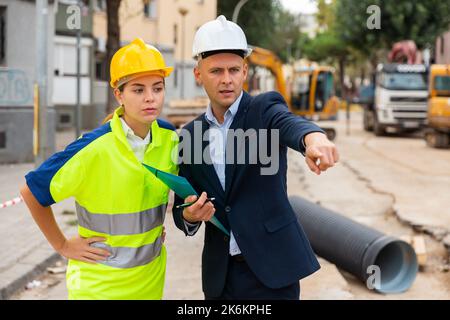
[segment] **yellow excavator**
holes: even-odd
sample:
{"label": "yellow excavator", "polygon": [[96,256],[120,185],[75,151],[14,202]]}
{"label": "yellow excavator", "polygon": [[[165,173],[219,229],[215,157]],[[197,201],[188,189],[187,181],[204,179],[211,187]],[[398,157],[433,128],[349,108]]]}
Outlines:
{"label": "yellow excavator", "polygon": [[[249,66],[249,76],[243,88],[250,93],[263,91],[258,86],[256,67],[261,67],[270,71],[275,80],[277,90],[285,99],[292,113],[314,121],[329,120],[336,120],[339,103],[339,99],[334,95],[333,72],[333,68],[324,66],[294,68],[289,85],[287,85],[283,72],[282,63],[275,53],[269,50],[258,47],[252,47],[252,54],[246,59]],[[330,140],[334,140],[336,133],[335,128],[322,127]]]}
{"label": "yellow excavator", "polygon": [[450,146],[450,65],[432,65],[430,69],[429,93],[427,119],[428,121],[428,127],[425,132],[425,139],[428,146],[436,148],[445,148]]}

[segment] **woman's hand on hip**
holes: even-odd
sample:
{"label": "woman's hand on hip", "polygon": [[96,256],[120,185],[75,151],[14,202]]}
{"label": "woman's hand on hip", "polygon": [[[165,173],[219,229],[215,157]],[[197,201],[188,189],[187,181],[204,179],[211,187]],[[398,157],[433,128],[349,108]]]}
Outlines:
{"label": "woman's hand on hip", "polygon": [[99,261],[103,261],[107,259],[108,256],[110,256],[110,252],[104,249],[93,247],[90,245],[95,242],[103,242],[107,240],[105,238],[99,237],[84,238],[78,235],[70,239],[66,240],[60,250],[57,252],[68,259],[81,261],[86,263],[95,264]]}

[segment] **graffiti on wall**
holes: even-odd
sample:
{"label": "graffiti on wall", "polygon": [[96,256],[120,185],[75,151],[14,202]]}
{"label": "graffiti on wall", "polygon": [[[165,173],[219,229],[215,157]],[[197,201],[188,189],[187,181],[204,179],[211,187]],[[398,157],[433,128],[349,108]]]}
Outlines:
{"label": "graffiti on wall", "polygon": [[18,69],[4,68],[0,68],[0,106],[23,106],[27,105],[30,106],[33,104],[33,93],[31,84],[26,73],[22,70]]}

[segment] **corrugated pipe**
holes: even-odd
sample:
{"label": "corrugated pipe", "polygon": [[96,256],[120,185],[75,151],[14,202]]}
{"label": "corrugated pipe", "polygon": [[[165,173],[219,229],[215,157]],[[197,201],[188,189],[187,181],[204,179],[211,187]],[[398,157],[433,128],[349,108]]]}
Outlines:
{"label": "corrugated pipe", "polygon": [[316,254],[355,276],[372,288],[381,293],[396,293],[403,292],[409,289],[415,279],[418,269],[417,257],[413,248],[407,243],[394,237],[388,236],[378,231],[358,223],[339,214],[297,196],[292,196],[288,198],[297,216],[298,221],[304,229]]}

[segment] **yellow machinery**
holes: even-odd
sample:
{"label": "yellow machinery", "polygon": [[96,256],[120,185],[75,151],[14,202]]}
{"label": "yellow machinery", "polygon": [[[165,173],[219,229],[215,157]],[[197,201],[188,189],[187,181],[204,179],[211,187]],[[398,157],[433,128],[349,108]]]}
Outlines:
{"label": "yellow machinery", "polygon": [[450,146],[450,65],[432,65],[430,69],[429,94],[427,120],[428,118],[428,128],[425,134],[425,138],[427,143],[430,147],[443,148]]}
{"label": "yellow machinery", "polygon": [[[283,74],[282,63],[280,59],[271,51],[257,47],[253,47],[252,53],[247,59],[250,69],[249,77],[244,87],[247,91],[251,93],[257,89],[252,68],[258,66],[269,70],[275,79],[277,89],[286,101],[292,113],[314,121],[327,120],[336,120],[337,116],[339,102],[338,98],[334,96],[333,71],[331,67],[322,66],[302,68],[293,71],[289,85],[287,85]],[[322,128],[326,133],[329,139],[332,140],[336,137],[336,132],[334,128]]]}
{"label": "yellow machinery", "polygon": [[338,98],[334,95],[333,68],[325,66],[318,66],[316,67],[301,67],[294,70],[292,83],[291,96],[291,108],[294,113],[315,120],[335,120],[337,116],[339,102]]}
{"label": "yellow machinery", "polygon": [[[284,98],[290,106],[290,97],[289,93],[287,89],[282,67],[283,66],[281,61],[272,51],[257,47],[252,47],[252,51],[251,56],[247,57],[247,61],[250,69],[255,66],[262,67],[269,70],[272,74],[275,79],[277,90]],[[249,77],[244,85],[244,89],[250,93],[257,89],[255,84],[253,82],[253,76],[251,69]]]}

